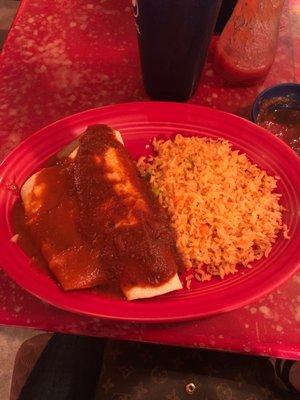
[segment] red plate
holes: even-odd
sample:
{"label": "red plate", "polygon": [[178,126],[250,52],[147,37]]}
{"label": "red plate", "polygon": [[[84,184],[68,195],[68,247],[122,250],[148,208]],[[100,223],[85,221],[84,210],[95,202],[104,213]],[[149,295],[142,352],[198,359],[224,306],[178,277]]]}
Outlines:
{"label": "red plate", "polygon": [[[99,317],[121,320],[151,322],[188,320],[238,308],[264,295],[281,284],[296,272],[300,264],[300,160],[290,148],[281,141],[263,129],[239,117],[207,108],[192,105],[171,103],[154,103],[148,102],[115,105],[87,111],[61,120],[37,132],[22,143],[5,159],[0,168],[1,185],[0,189],[0,254],[1,266],[14,281],[34,295],[45,301],[58,307],[71,311]],[[280,177],[278,190],[282,193],[282,203],[287,209],[283,221],[288,225],[291,239],[286,241],[280,236],[274,246],[269,257],[254,264],[253,270],[244,269],[222,280],[217,278],[207,283],[194,282],[190,291],[185,289],[178,292],[147,300],[130,302],[120,299],[114,299],[88,291],[77,291],[66,293],[45,273],[30,264],[28,258],[18,246],[10,241],[12,234],[10,219],[12,207],[18,196],[13,189],[14,185],[21,187],[25,180],[42,166],[47,159],[75,137],[84,131],[89,124],[105,123],[121,131],[127,149],[135,158],[147,153],[145,146],[155,136],[170,138],[177,132],[190,136],[194,135],[226,138],[237,148],[246,153],[249,158],[269,173]]]}

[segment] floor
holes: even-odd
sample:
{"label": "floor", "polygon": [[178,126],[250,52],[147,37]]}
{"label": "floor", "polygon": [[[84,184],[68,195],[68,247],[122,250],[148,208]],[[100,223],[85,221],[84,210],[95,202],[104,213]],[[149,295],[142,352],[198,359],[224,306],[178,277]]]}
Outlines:
{"label": "floor", "polygon": [[20,2],[15,0],[0,0],[0,50],[2,47],[4,42],[7,35],[7,33],[15,15]]}
{"label": "floor", "polygon": [[11,380],[13,369],[15,357],[18,350],[24,341],[33,336],[37,335],[39,332],[29,329],[10,328],[0,327],[0,393],[0,400],[9,400],[10,396],[10,390]]}

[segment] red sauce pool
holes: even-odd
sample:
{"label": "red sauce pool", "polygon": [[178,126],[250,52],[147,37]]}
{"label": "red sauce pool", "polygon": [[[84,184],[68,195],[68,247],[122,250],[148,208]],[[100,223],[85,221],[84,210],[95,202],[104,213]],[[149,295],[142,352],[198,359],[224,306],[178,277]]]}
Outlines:
{"label": "red sauce pool", "polygon": [[236,60],[231,60],[222,53],[216,48],[216,52],[214,62],[214,68],[223,78],[227,84],[227,85],[232,86],[238,85],[241,86],[249,86],[254,85],[260,83],[264,79],[268,72],[272,64],[256,66],[254,62],[250,69],[249,65],[244,66],[237,64]]}

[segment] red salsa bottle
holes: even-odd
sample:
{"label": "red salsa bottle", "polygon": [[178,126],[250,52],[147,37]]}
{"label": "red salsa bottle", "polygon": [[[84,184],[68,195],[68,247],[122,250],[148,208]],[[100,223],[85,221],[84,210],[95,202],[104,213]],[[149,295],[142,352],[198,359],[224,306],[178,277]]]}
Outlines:
{"label": "red salsa bottle", "polygon": [[221,35],[217,45],[214,64],[215,70],[231,85],[253,85],[258,83],[264,79],[273,63],[277,47],[280,18],[281,17],[284,0],[239,0],[230,19],[224,29]]}

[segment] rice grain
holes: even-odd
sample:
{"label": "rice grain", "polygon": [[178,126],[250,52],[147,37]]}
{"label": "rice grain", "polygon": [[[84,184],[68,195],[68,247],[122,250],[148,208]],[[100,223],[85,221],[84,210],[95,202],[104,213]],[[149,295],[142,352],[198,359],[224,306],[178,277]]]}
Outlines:
{"label": "rice grain", "polygon": [[147,158],[141,158],[138,163],[141,174],[148,177],[161,205],[167,209],[171,217],[171,221],[177,235],[177,245],[183,256],[184,263],[187,268],[198,266],[196,280],[209,280],[213,276],[223,277],[228,274],[236,272],[238,265],[247,267],[252,262],[268,256],[280,231],[288,239],[288,229],[282,222],[283,208],[280,204],[280,194],[275,192],[278,178],[273,177],[248,160],[247,156],[232,148],[227,140],[195,137],[186,138],[179,134],[172,140],[163,141],[154,139],[153,144],[156,156]]}

